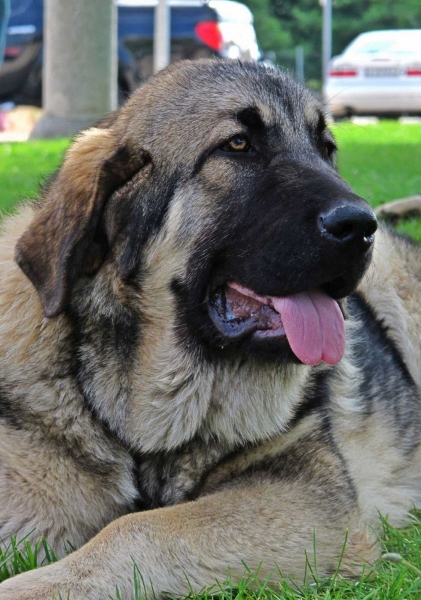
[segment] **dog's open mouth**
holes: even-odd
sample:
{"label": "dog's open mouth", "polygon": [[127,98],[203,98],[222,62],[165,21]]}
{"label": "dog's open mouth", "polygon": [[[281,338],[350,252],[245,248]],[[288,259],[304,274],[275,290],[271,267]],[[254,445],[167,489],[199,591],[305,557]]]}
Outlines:
{"label": "dog's open mouth", "polygon": [[261,338],[280,338],[286,336],[292,351],[301,362],[310,365],[316,365],[322,361],[331,365],[338,363],[343,356],[345,345],[345,326],[343,314],[337,302],[321,290],[311,290],[284,297],[266,296],[259,295],[235,282],[229,282],[214,291],[209,298],[209,311],[213,322],[222,335],[231,340],[239,340],[249,335]]}

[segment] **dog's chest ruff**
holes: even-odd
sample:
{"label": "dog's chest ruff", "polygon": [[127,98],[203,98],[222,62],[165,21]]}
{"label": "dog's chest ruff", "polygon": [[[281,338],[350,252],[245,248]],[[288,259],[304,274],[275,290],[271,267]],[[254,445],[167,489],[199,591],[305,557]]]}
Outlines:
{"label": "dog's chest ruff", "polygon": [[223,445],[210,445],[200,441],[193,440],[181,449],[172,453],[167,452],[151,453],[135,456],[136,468],[136,475],[139,497],[136,509],[145,510],[176,504],[193,499],[198,496],[208,473],[212,471],[222,460],[231,454]]}

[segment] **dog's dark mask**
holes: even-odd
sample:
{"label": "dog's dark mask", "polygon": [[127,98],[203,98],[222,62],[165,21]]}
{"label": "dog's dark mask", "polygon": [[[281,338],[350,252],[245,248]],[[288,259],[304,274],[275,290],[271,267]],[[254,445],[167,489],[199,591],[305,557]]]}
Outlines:
{"label": "dog's dark mask", "polygon": [[313,365],[323,362],[335,365],[342,357],[345,345],[344,305],[341,301],[355,289],[370,263],[376,225],[375,215],[365,201],[354,194],[337,173],[333,163],[334,143],[320,112],[313,131],[304,125],[286,144],[281,135],[269,131],[256,115],[252,126],[247,126],[247,139],[253,140],[248,151],[240,154],[227,152],[218,148],[211,161],[238,161],[238,187],[231,190],[217,224],[218,238],[203,239],[191,261],[192,285],[184,297],[184,319],[195,338],[202,338],[203,343],[225,352],[235,348],[248,354],[302,362]]}

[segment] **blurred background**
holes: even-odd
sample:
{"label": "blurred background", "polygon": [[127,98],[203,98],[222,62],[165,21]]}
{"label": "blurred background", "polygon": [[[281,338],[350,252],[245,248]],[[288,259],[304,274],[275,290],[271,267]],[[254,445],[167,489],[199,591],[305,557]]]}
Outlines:
{"label": "blurred background", "polygon": [[[35,196],[40,176],[48,175],[57,165],[72,136],[122,104],[129,94],[160,68],[175,61],[216,56],[226,59],[261,61],[292,72],[322,98],[341,149],[339,169],[355,189],[376,207],[390,200],[410,198],[410,210],[401,211],[404,216],[417,217],[421,193],[421,0],[416,0],[172,0],[0,0],[0,143],[0,209],[9,210],[21,196]],[[421,239],[421,223],[417,219],[398,225],[404,230]],[[46,138],[59,138],[55,141],[34,141]],[[14,144],[30,139],[24,146]]]}
{"label": "blurred background", "polygon": [[[289,70],[315,90],[323,94],[335,116],[367,113],[374,114],[421,114],[421,1],[414,0],[334,0],[309,0],[166,0],[167,14],[159,13],[162,0],[24,0],[0,0],[0,18],[4,35],[0,51],[4,63],[0,71],[0,102],[5,112],[18,105],[42,107],[43,99],[47,112],[61,114],[57,107],[49,106],[49,96],[60,95],[59,102],[66,103],[66,96],[73,94],[73,116],[77,118],[80,112],[89,119],[111,110],[157,69],[155,52],[162,52],[158,69],[169,62],[215,56],[265,61]],[[75,90],[78,96],[88,95],[88,108],[74,98]],[[160,14],[165,26],[157,31],[155,13]],[[111,92],[105,88],[111,75],[115,80]],[[7,129],[7,118],[0,119],[0,129]],[[107,103],[103,98],[109,94],[116,96]],[[114,69],[108,67],[114,58],[116,62]],[[157,48],[160,39],[165,49]],[[39,114],[33,111],[33,120]]]}

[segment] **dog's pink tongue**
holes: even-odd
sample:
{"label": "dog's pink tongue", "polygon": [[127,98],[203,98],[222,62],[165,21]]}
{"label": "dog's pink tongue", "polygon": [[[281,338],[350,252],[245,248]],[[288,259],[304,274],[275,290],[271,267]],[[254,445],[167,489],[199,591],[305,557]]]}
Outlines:
{"label": "dog's pink tongue", "polygon": [[312,291],[299,293],[288,297],[272,297],[271,301],[274,308],[281,316],[288,341],[292,350],[301,362],[310,365],[316,365],[321,361],[333,365],[340,361],[343,355],[345,346],[345,326],[342,313],[336,301],[320,291],[312,290]]}

